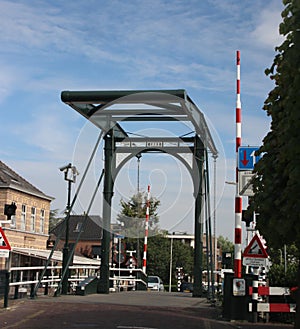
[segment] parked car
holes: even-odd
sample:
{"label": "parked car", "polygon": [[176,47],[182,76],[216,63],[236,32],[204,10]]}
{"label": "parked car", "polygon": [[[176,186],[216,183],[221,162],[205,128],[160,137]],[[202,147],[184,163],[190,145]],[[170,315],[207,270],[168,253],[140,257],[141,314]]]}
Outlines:
{"label": "parked car", "polygon": [[148,276],[148,290],[155,291],[164,291],[164,287],[163,282],[159,276]]}
{"label": "parked car", "polygon": [[180,291],[183,292],[193,292],[193,283],[189,282],[187,282],[183,281],[180,286]]}

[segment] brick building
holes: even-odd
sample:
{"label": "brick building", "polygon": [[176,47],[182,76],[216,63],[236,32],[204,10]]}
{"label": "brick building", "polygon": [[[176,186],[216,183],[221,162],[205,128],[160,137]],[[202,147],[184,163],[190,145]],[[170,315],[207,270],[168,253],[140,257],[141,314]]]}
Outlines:
{"label": "brick building", "polygon": [[[7,165],[0,161],[0,220],[5,234],[12,248],[13,262],[21,265],[24,261],[14,253],[14,247],[18,248],[39,249],[46,249],[47,240],[49,236],[48,231],[49,227],[50,205],[53,198],[45,194],[11,169]],[[11,223],[6,223],[7,218],[4,214],[4,210],[5,204],[10,204],[15,203],[17,207],[15,216],[12,216]],[[4,261],[3,257],[0,261],[0,269],[4,267]]]}
{"label": "brick building", "polygon": [[[71,215],[69,218],[69,241],[70,247],[75,244],[78,239],[78,242],[75,247],[74,254],[83,256],[91,258],[99,258],[101,253],[100,251],[103,232],[102,228],[103,224],[100,216],[88,215],[90,216],[80,215]],[[57,250],[62,250],[64,246],[65,242],[66,230],[66,224],[64,220],[55,226],[50,233],[50,239],[54,241],[57,237],[61,237],[58,243]],[[80,232],[80,239],[77,238]]]}

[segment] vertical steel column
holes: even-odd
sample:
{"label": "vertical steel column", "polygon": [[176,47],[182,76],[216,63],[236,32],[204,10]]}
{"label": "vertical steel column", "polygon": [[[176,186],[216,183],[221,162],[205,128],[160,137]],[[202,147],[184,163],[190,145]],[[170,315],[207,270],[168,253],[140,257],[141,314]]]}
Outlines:
{"label": "vertical steel column", "polygon": [[[207,243],[207,252],[209,249],[209,262],[210,266],[211,284],[211,297],[213,302],[215,299],[215,273],[214,250],[212,246],[212,240],[211,217],[210,196],[210,187],[209,174],[209,170],[208,153],[206,148],[205,153],[205,161],[206,165],[205,176],[205,197],[207,214],[208,227],[208,231],[209,245]],[[213,239],[216,239],[215,235]],[[210,291],[209,294],[210,296]]]}
{"label": "vertical steel column", "polygon": [[194,153],[194,162],[193,160],[194,168],[193,167],[194,175],[194,186],[195,208],[195,222],[194,231],[195,239],[194,262],[194,284],[193,297],[202,297],[202,269],[203,247],[203,215],[202,211],[203,205],[203,183],[204,161],[204,146],[202,142],[198,136],[195,136]]}
{"label": "vertical steel column", "polygon": [[113,132],[109,131],[104,138],[105,143],[104,148],[104,152],[105,162],[104,166],[105,170],[104,175],[103,202],[103,235],[101,247],[101,258],[100,275],[100,279],[97,288],[97,293],[109,294],[109,263],[110,245],[111,235],[110,231],[111,221],[111,202],[113,194],[113,177],[111,173],[115,171],[115,164],[113,160],[114,153],[115,149],[113,138]]}

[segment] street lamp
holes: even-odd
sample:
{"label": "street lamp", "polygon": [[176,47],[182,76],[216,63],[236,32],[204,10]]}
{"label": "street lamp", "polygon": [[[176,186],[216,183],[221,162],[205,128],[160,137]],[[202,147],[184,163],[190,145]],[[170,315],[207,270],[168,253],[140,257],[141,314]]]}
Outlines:
{"label": "street lamp", "polygon": [[76,176],[79,174],[75,166],[73,166],[70,162],[68,165],[58,168],[61,170],[60,171],[64,172],[64,178],[68,183],[68,194],[66,211],[65,230],[65,242],[63,250],[63,256],[62,273],[66,273],[63,279],[62,284],[62,294],[67,294],[68,292],[68,282],[69,272],[70,271],[66,270],[68,261],[69,253],[69,219],[70,215],[71,193],[71,185],[76,182]]}
{"label": "street lamp", "polygon": [[139,194],[140,186],[140,160],[142,156],[141,152],[140,154],[139,152],[137,155],[136,153],[138,167],[137,170],[138,168],[137,173],[137,191]]}

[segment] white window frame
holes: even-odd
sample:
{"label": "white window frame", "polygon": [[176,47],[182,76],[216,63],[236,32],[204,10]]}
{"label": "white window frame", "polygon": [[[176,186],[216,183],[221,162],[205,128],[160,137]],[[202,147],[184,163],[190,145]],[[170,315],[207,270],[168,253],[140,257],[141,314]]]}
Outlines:
{"label": "white window frame", "polygon": [[45,209],[41,209],[40,212],[40,233],[44,233],[45,229]]}
{"label": "white window frame", "polygon": [[26,229],[26,205],[24,204],[22,204],[21,209],[21,224],[20,222],[21,227],[20,228],[25,231]]}
{"label": "white window frame", "polygon": [[33,233],[35,231],[36,217],[36,207],[31,207],[31,220],[30,225],[30,229]]}
{"label": "white window frame", "polygon": [[75,233],[76,231],[76,233],[81,231],[82,232],[83,232],[82,227],[83,227],[83,223],[81,222],[77,222],[76,226],[74,230]]}

